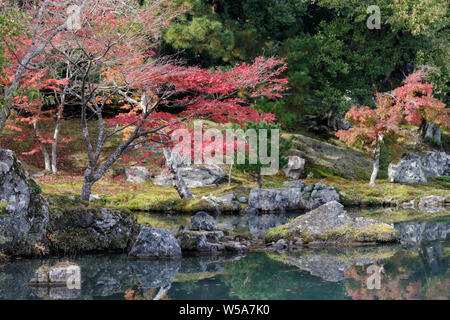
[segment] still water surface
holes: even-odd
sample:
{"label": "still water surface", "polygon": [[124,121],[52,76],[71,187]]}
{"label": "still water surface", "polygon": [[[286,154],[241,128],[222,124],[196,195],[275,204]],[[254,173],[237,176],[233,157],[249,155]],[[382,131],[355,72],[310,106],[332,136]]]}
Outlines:
{"label": "still water surface", "polygon": [[[103,255],[91,255],[69,258],[81,266],[82,280],[80,289],[32,287],[27,284],[36,269],[43,264],[53,264],[68,258],[53,258],[42,260],[22,260],[0,266],[0,299],[196,299],[450,299],[450,222],[447,217],[431,221],[409,222],[394,225],[402,233],[402,244],[377,246],[304,249],[293,253],[263,252],[238,255],[189,256],[174,260],[158,260],[144,261],[128,260],[125,254]],[[223,217],[219,222],[234,229],[238,228],[255,235],[265,232],[266,227],[284,223],[293,216],[287,215],[267,216]],[[374,276],[369,280],[368,268],[380,271],[379,288],[377,288]],[[162,225],[171,222],[161,220]],[[187,220],[181,216],[175,219]]]}

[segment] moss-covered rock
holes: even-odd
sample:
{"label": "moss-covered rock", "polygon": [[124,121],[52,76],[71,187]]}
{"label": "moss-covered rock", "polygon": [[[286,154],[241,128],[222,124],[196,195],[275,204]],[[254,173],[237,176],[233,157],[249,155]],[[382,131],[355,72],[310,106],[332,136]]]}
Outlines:
{"label": "moss-covered rock", "polygon": [[96,208],[83,208],[61,209],[53,208],[50,215],[50,220],[47,229],[47,242],[51,252],[72,253],[108,251],[127,251],[131,247],[137,236],[139,229],[136,217],[128,210],[124,209]]}
{"label": "moss-covered rock", "polygon": [[42,196],[39,184],[29,176],[11,150],[0,149],[0,249],[4,254],[12,256],[28,256],[41,255],[47,253],[44,241],[49,212],[48,204]]}
{"label": "moss-covered rock", "polygon": [[264,238],[266,243],[275,242],[281,239],[292,240],[299,237],[303,243],[307,244],[312,242],[340,244],[357,243],[375,243],[394,242],[399,240],[399,233],[390,225],[370,219],[360,217],[354,218],[348,215],[341,204],[335,201],[331,201],[308,213],[298,217],[291,222],[268,230]]}

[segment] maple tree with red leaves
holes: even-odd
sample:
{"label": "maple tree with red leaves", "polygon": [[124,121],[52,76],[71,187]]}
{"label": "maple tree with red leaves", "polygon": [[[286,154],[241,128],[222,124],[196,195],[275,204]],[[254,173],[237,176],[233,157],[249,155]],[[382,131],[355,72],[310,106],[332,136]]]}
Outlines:
{"label": "maple tree with red leaves", "polygon": [[411,74],[403,81],[403,85],[387,93],[376,93],[376,108],[371,108],[367,106],[358,107],[354,106],[348,111],[345,117],[346,121],[352,124],[352,127],[347,130],[339,130],[335,135],[341,140],[350,145],[356,145],[363,146],[374,153],[373,160],[373,171],[370,180],[370,185],[375,185],[376,179],[379,169],[379,162],[381,149],[381,145],[385,136],[407,136],[408,130],[403,126],[406,124],[420,126],[423,121],[433,122],[445,130],[450,129],[450,111],[444,103],[432,96],[433,85],[425,81],[427,74],[425,70],[418,70]]}
{"label": "maple tree with red leaves", "polygon": [[[81,109],[82,132],[88,159],[81,196],[85,200],[89,199],[92,185],[101,178],[126,150],[134,149],[145,143],[161,144],[170,149],[168,136],[188,120],[202,118],[210,119],[219,123],[230,122],[243,123],[275,120],[273,114],[260,114],[248,104],[249,99],[265,96],[272,98],[281,97],[280,93],[286,89],[286,80],[280,75],[286,68],[284,61],[273,58],[257,58],[251,64],[243,63],[227,70],[207,70],[196,67],[187,67],[173,58],[159,56],[148,48],[158,45],[161,33],[174,17],[182,12],[179,7],[161,0],[141,6],[135,1],[127,0],[127,6],[120,5],[120,10],[116,10],[115,0],[90,0],[85,11],[80,12],[79,27],[75,30],[63,30],[49,42],[48,54],[66,63],[70,74],[65,92],[76,99]],[[122,105],[122,112],[110,120],[104,117],[105,106]],[[122,141],[110,154],[105,154],[104,145],[117,135],[122,136]],[[91,133],[87,123],[92,117],[97,121],[96,133]]]}

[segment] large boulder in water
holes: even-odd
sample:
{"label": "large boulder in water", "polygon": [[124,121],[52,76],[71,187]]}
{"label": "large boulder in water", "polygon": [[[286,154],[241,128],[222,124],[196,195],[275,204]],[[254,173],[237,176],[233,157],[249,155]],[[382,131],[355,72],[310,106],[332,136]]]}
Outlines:
{"label": "large boulder in water", "polygon": [[444,152],[429,152],[420,157],[421,164],[426,177],[430,178],[439,176],[448,175],[450,174],[450,156]]}
{"label": "large boulder in water", "polygon": [[408,183],[426,183],[427,181],[425,174],[423,169],[421,160],[419,156],[413,153],[408,153],[410,154],[405,154],[397,164],[390,163],[388,169],[388,175],[391,182]]}
{"label": "large boulder in water", "polygon": [[47,230],[47,237],[49,240],[49,246],[52,252],[71,254],[86,252],[114,251],[127,252],[136,238],[139,231],[139,227],[136,217],[129,211],[125,209],[105,208],[68,208],[61,209],[57,208],[53,208],[50,215],[50,219]]}
{"label": "large boulder in water", "polygon": [[250,207],[264,211],[270,212],[271,211],[282,211],[301,210],[306,208],[306,203],[302,197],[302,193],[300,188],[279,188],[277,189],[251,189],[249,196],[249,203]]}
{"label": "large boulder in water", "polygon": [[131,257],[140,258],[172,258],[181,256],[181,249],[177,240],[169,230],[165,229],[153,228],[144,226],[142,227],[137,239],[128,255]]}
{"label": "large boulder in water", "polygon": [[37,182],[33,180],[23,168],[11,150],[0,149],[0,252],[2,251],[8,255],[37,255],[47,252],[44,242],[44,238],[49,217],[49,208],[47,203],[41,194],[41,189]]}
{"label": "large boulder in water", "polygon": [[393,242],[398,240],[398,232],[390,225],[366,218],[360,217],[355,218],[348,215],[344,208],[344,206],[336,201],[331,201],[305,214],[298,217],[291,222],[284,225],[273,228],[268,231],[264,238],[266,242],[275,242],[281,239],[291,240],[296,237],[300,238],[305,243],[353,243],[376,242]]}

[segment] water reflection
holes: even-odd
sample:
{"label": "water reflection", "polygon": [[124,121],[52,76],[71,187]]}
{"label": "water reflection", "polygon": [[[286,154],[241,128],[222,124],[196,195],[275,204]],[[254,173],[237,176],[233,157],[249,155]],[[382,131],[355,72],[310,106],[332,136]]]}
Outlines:
{"label": "water reflection", "polygon": [[[291,253],[251,253],[239,255],[186,256],[177,260],[130,260],[124,255],[94,255],[70,258],[81,266],[82,278],[81,289],[70,289],[63,287],[32,287],[27,284],[36,269],[43,264],[52,264],[68,259],[23,260],[0,266],[0,299],[448,299],[450,295],[450,242],[448,238],[449,222],[435,221],[399,224],[395,227],[402,232],[403,244],[395,245],[336,248],[307,248]],[[370,289],[367,285],[367,268],[372,265],[383,266],[385,272],[381,274],[380,289]]]}

